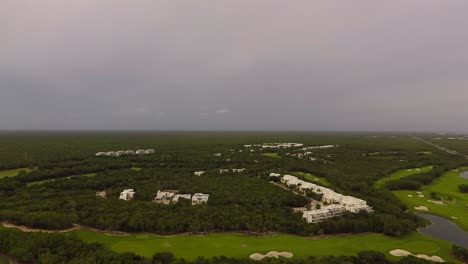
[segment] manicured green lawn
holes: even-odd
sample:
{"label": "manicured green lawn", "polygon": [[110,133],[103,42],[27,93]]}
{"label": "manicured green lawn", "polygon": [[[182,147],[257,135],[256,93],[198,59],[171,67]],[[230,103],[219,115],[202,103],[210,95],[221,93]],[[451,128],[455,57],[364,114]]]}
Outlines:
{"label": "manicured green lawn", "polygon": [[315,183],[322,186],[327,187],[331,187],[332,185],[325,179],[308,173],[300,172],[295,172],[294,175],[298,176],[302,176],[306,178],[309,182]]}
{"label": "manicured green lawn", "polygon": [[280,156],[276,153],[263,153],[263,155],[268,157],[275,158],[281,158],[281,156]]}
{"label": "manicured green lawn", "polygon": [[28,172],[31,170],[28,168],[20,168],[18,169],[10,170],[0,171],[0,179],[2,178],[9,177],[13,177],[17,176],[20,171],[24,171]]}
{"label": "manicured green lawn", "polygon": [[375,187],[382,187],[387,182],[407,177],[413,175],[430,171],[434,167],[430,166],[425,166],[427,167],[408,169],[400,170],[394,173],[390,176],[379,180],[375,183]]}
{"label": "manicured green lawn", "polygon": [[134,252],[139,255],[150,257],[157,252],[170,251],[177,257],[192,260],[199,256],[210,257],[223,255],[229,257],[246,258],[251,254],[256,252],[265,253],[272,250],[293,252],[294,256],[300,258],[310,256],[343,255],[355,255],[362,250],[376,250],[384,253],[391,258],[396,259],[387,253],[391,250],[401,248],[417,253],[439,256],[446,260],[453,260],[450,256],[450,243],[433,239],[418,233],[414,233],[403,238],[393,238],[378,234],[370,234],[335,236],[327,238],[311,238],[282,234],[263,238],[237,234],[214,234],[203,236],[186,236],[162,237],[150,235],[112,236],[81,229],[72,232],[86,242],[95,242],[100,243],[117,252]]}
{"label": "manicured green lawn", "polygon": [[[421,192],[423,193],[424,197],[418,197],[416,191],[396,191],[393,193],[411,209],[409,210],[416,211],[413,207],[420,206],[425,206],[430,210],[425,213],[437,215],[443,217],[456,223],[465,230],[468,230],[468,195],[462,193],[458,191],[458,185],[462,183],[468,183],[468,179],[464,179],[459,175],[460,171],[451,171],[446,173],[432,184],[423,187]],[[445,205],[439,205],[426,201],[429,200],[434,200],[431,196],[431,192],[436,193],[438,197],[440,197]],[[408,197],[408,195],[412,195],[414,197]]]}
{"label": "manicured green lawn", "polygon": [[48,179],[46,180],[36,181],[27,183],[27,187],[29,187],[42,184],[49,182],[55,181],[55,179]]}
{"label": "manicured green lawn", "polygon": [[133,167],[130,169],[133,171],[141,171],[142,169],[143,168]]}

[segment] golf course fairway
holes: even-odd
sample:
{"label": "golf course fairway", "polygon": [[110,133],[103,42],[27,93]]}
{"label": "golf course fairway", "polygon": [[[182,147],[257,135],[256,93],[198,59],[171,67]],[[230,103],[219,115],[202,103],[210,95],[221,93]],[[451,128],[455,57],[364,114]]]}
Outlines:
{"label": "golf course fairway", "polygon": [[[417,212],[437,215],[457,223],[462,229],[468,231],[468,195],[460,192],[459,191],[457,186],[463,183],[468,183],[468,179],[460,177],[461,170],[454,170],[446,173],[429,185],[423,186],[422,190],[418,191],[395,191],[393,192],[401,201],[407,205],[410,210]],[[414,208],[419,206],[425,206],[429,211],[419,211]],[[438,199],[432,197],[431,193],[435,194]],[[421,191],[421,194],[416,193]]]}
{"label": "golf course fairway", "polygon": [[401,238],[390,237],[379,234],[344,235],[321,238],[313,238],[282,234],[274,235],[270,237],[256,237],[240,234],[213,234],[200,236],[182,235],[178,236],[164,237],[146,234],[123,236],[113,236],[86,229],[80,229],[70,232],[87,243],[97,242],[117,252],[134,252],[139,255],[149,257],[158,252],[172,252],[176,257],[191,260],[195,259],[199,256],[205,257],[222,256],[241,258],[246,258],[251,254],[256,252],[263,253],[274,250],[292,252],[295,258],[301,258],[311,256],[344,255],[356,255],[359,251],[370,250],[382,252],[392,259],[398,259],[387,253],[394,249],[403,249],[419,254],[436,255],[441,257],[445,260],[453,260],[450,256],[451,245],[447,242],[434,239],[416,232]]}

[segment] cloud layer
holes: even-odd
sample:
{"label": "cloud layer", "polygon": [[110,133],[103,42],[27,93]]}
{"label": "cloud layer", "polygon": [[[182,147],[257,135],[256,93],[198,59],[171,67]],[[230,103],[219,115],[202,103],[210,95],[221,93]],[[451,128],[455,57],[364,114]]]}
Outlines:
{"label": "cloud layer", "polygon": [[468,98],[468,15],[468,2],[463,0],[444,1],[432,0],[393,0],[385,3],[369,0],[347,2],[298,0],[293,3],[273,0],[205,1],[158,1],[90,0],[71,1],[48,0],[5,0],[0,3],[0,129],[146,129],[169,130],[431,130],[468,131],[468,111],[466,105]]}

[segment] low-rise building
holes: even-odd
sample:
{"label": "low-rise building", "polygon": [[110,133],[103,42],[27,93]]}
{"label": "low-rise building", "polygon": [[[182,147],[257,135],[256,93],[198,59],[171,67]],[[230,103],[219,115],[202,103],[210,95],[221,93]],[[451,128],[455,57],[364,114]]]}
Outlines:
{"label": "low-rise building", "polygon": [[180,199],[184,199],[191,200],[191,196],[192,198],[191,194],[178,194],[174,195],[174,196],[172,200],[173,203],[176,203],[180,201]]}
{"label": "low-rise building", "polygon": [[115,152],[120,156],[125,155],[126,155],[126,151],[120,150]]}
{"label": "low-rise building", "polygon": [[116,157],[120,156],[117,152],[113,151],[110,151],[106,153],[106,155],[112,157]]}
{"label": "low-rise building", "polygon": [[338,205],[329,205],[327,206],[323,206],[322,208],[313,210],[304,211],[303,214],[303,218],[305,218],[306,222],[309,223],[318,223],[324,220],[338,216],[342,215],[345,210],[344,208]]}
{"label": "low-rise building", "polygon": [[97,193],[96,191],[96,196],[104,198],[106,198],[106,191],[98,191]]}
{"label": "low-rise building", "polygon": [[134,193],[135,195],[134,189],[125,189],[127,190],[123,190],[120,194],[120,195],[119,199],[127,201],[132,200],[134,197]]}
{"label": "low-rise building", "polygon": [[146,151],[145,149],[145,154],[150,155],[150,154],[154,154],[157,152],[153,149],[147,149]]}
{"label": "low-rise building", "polygon": [[134,150],[126,150],[125,153],[127,155],[135,155],[136,154]]}
{"label": "low-rise building", "polygon": [[229,169],[220,169],[219,172],[221,174],[230,172],[229,171]]}
{"label": "low-rise building", "polygon": [[145,155],[146,154],[146,150],[140,149],[141,150],[137,150],[136,153],[138,155]]}
{"label": "low-rise building", "polygon": [[164,204],[168,204],[171,203],[172,200],[175,195],[179,193],[179,191],[177,190],[162,190],[164,191],[158,190],[157,194],[153,201],[156,203]]}
{"label": "low-rise building", "polygon": [[241,173],[245,171],[247,169],[244,168],[240,168],[242,169],[232,169],[232,172],[235,173]]}
{"label": "low-rise building", "polygon": [[278,173],[270,173],[269,176],[272,177],[279,177],[282,175]]}
{"label": "low-rise building", "polygon": [[106,154],[106,152],[98,152],[97,151],[96,156],[105,156]]}
{"label": "low-rise building", "polygon": [[289,187],[292,186],[296,186],[298,191],[304,193],[309,190],[317,194],[321,194],[322,202],[329,205],[322,206],[321,209],[304,211],[303,216],[308,223],[316,223],[328,218],[340,215],[345,211],[348,211],[353,213],[357,213],[361,211],[373,212],[372,208],[368,206],[366,201],[358,198],[337,193],[331,189],[298,179],[296,176],[289,175],[285,175],[281,178],[281,182]]}
{"label": "low-rise building", "polygon": [[195,177],[196,176],[200,176],[204,174],[206,172],[204,171],[198,171],[194,172]]}
{"label": "low-rise building", "polygon": [[205,204],[207,203],[209,198],[209,194],[197,193],[195,193],[192,197],[192,205]]}

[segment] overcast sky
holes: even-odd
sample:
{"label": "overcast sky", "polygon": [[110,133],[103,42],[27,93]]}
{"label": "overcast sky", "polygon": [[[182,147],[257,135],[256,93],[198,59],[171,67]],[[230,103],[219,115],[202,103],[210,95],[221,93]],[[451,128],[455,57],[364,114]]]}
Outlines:
{"label": "overcast sky", "polygon": [[148,1],[138,0],[0,0],[0,130],[33,129],[95,129],[214,130],[383,130],[468,131],[468,0],[393,0],[389,1],[359,0],[348,1],[274,0]]}

